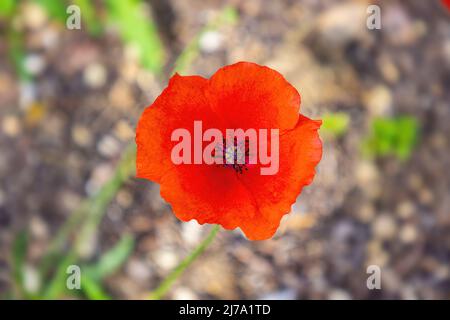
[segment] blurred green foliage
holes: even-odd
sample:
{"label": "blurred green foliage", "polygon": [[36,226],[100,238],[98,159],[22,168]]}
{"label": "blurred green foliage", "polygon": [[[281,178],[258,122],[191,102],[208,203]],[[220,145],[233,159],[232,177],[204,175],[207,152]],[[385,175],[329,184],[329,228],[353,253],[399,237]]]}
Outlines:
{"label": "blurred green foliage", "polygon": [[0,3],[0,19],[5,20],[7,24],[12,27],[1,30],[0,35],[4,35],[9,47],[8,53],[8,57],[14,65],[16,70],[19,77],[22,81],[29,81],[31,77],[26,70],[24,66],[25,51],[23,47],[23,34],[16,29],[12,26],[12,22],[13,18],[17,12],[19,1],[13,0],[2,0]]}
{"label": "blurred green foliage", "polygon": [[12,15],[15,10],[17,6],[17,0],[4,0],[0,1],[0,17],[7,17]]}
{"label": "blurred green foliage", "polygon": [[[80,248],[89,246],[107,209],[117,192],[135,171],[135,163],[136,147],[134,141],[130,143],[124,151],[113,175],[100,189],[97,193],[83,201],[78,208],[61,227],[53,238],[47,250],[39,263],[37,271],[38,283],[36,290],[29,292],[27,286],[26,258],[29,250],[27,230],[17,233],[11,252],[11,263],[13,272],[14,290],[4,295],[9,298],[44,299],[55,299],[67,296],[92,299],[107,299],[111,298],[102,284],[106,277],[113,274],[124,264],[134,248],[134,238],[130,235],[125,235],[108,251],[99,257],[97,261],[88,263],[80,255]],[[15,27],[11,22],[16,14],[20,14],[19,6],[21,2],[35,2],[44,8],[50,19],[64,23],[68,16],[66,11],[69,4],[77,4],[81,10],[81,16],[91,36],[98,36],[110,24],[116,25],[124,43],[134,46],[138,49],[143,67],[155,74],[159,74],[165,66],[165,51],[152,18],[143,14],[143,0],[105,0],[99,3],[107,15],[100,15],[93,1],[83,0],[66,1],[62,0],[0,0],[0,18],[6,18],[8,27],[6,31],[10,58],[14,62],[21,80],[34,81],[24,68],[24,60],[26,53],[23,31]],[[198,54],[200,33],[186,48],[175,63],[174,71],[184,71]],[[203,31],[218,28],[224,24],[232,23],[237,19],[236,10],[227,7],[219,13],[218,17],[206,26]],[[68,290],[66,286],[67,268],[71,265],[80,265],[82,281],[80,290]],[[185,269],[181,268],[177,272],[178,276]]]}
{"label": "blurred green foliage", "polygon": [[104,254],[103,255],[96,264],[88,266],[84,268],[85,272],[89,274],[91,278],[96,279],[102,279],[107,276],[112,274],[118,270],[125,261],[131,252],[133,248],[134,244],[134,240],[132,236],[126,233],[115,246]]}
{"label": "blurred green foliage", "polygon": [[14,289],[17,296],[21,297],[25,297],[26,293],[24,282],[24,276],[26,256],[28,244],[28,234],[23,231],[18,233],[17,233],[13,242],[12,253],[12,268],[13,276],[15,287]]}
{"label": "blurred green foliage", "polygon": [[43,7],[47,13],[49,17],[55,19],[55,20],[65,24],[69,14],[67,11],[68,6],[72,4],[76,5],[80,8],[81,18],[84,22],[84,24],[91,35],[96,36],[100,35],[102,28],[95,6],[93,1],[89,0],[74,0],[70,1],[62,0],[34,0],[35,2]]}
{"label": "blurred green foliage", "polygon": [[[39,273],[39,286],[36,292],[29,292],[26,287],[25,280],[25,267],[26,257],[28,250],[28,238],[26,230],[18,233],[13,245],[12,258],[15,297],[20,298],[43,299],[55,299],[62,296],[67,296],[84,297],[89,299],[102,300],[110,298],[103,288],[103,282],[106,277],[114,273],[124,264],[134,248],[134,238],[130,235],[126,234],[108,251],[101,256],[98,261],[90,264],[81,264],[80,268],[81,272],[81,291],[77,290],[70,290],[66,288],[67,269],[70,265],[77,264],[78,260],[74,251],[70,252],[65,256],[60,256],[59,260],[55,261],[55,270],[49,278]],[[46,277],[51,281],[46,281]]]}
{"label": "blurred green foliage", "polygon": [[371,132],[367,138],[365,138],[362,145],[363,153],[369,156],[384,156],[391,155],[395,156],[401,160],[407,160],[410,156],[417,142],[419,134],[419,126],[416,118],[409,116],[401,116],[394,118],[378,118],[374,119],[371,125]]}
{"label": "blurred green foliage", "polygon": [[65,2],[67,1],[55,0],[34,0],[36,3],[43,7],[49,16],[50,17],[63,23],[65,23],[66,20],[68,16],[66,12],[67,6],[69,5]]}
{"label": "blurred green foliage", "polygon": [[340,137],[346,133],[348,129],[350,122],[350,118],[348,114],[344,112],[338,112],[334,113],[328,113],[322,116],[322,125],[320,130],[327,135],[334,137]]}
{"label": "blurred green foliage", "polygon": [[[158,34],[156,25],[151,17],[145,16],[143,8],[144,1],[138,0],[104,0],[104,7],[109,24],[116,25],[121,38],[124,42],[135,47],[139,53],[140,59],[143,66],[154,73],[160,73],[165,61],[165,54],[163,46]],[[100,18],[92,1],[88,0],[59,1],[51,0],[34,0],[45,8],[50,17],[65,23],[68,16],[66,11],[69,4],[74,4],[79,6],[82,19],[88,31],[92,35],[97,36],[101,34],[103,28],[100,22]]]}
{"label": "blurred green foliage", "polygon": [[[96,37],[101,35],[107,24],[115,25],[124,43],[135,47],[138,52],[143,67],[152,72],[158,74],[162,71],[165,61],[165,50],[159,36],[156,25],[151,17],[144,14],[145,11],[143,6],[146,1],[138,0],[105,0],[101,2],[102,6],[97,8],[94,2],[89,0],[0,0],[0,18],[10,20],[8,24],[7,37],[10,58],[14,63],[17,73],[22,80],[31,80],[23,66],[25,55],[24,44],[22,32],[15,27],[11,22],[22,2],[33,2],[41,6],[46,12],[49,18],[60,23],[65,24],[69,14],[67,11],[68,6],[72,4],[79,6],[83,23],[82,28],[85,27],[90,35]],[[104,9],[105,15],[100,14]]]}
{"label": "blurred green foliage", "polygon": [[138,51],[142,65],[149,70],[157,74],[161,72],[164,64],[165,57],[164,48],[157,32],[156,26],[151,17],[146,17],[143,12],[142,2],[137,0],[105,0],[108,14],[109,21],[113,24],[117,25],[120,34],[124,42],[135,47]]}
{"label": "blurred green foliage", "polygon": [[94,36],[99,36],[102,32],[103,28],[98,16],[95,6],[91,0],[74,0],[73,3],[79,7],[81,13],[81,17],[87,27],[89,33]]}
{"label": "blurred green foliage", "polygon": [[26,69],[24,64],[25,58],[25,50],[23,44],[23,33],[16,31],[18,30],[10,29],[7,38],[9,45],[8,57],[13,63],[15,67],[18,76],[21,80],[25,82],[30,81],[32,77]]}
{"label": "blurred green foliage", "polygon": [[82,268],[83,272],[83,276],[82,289],[86,296],[88,298],[92,300],[102,300],[109,299],[108,295],[99,284],[103,281],[104,278],[115,273],[126,261],[129,256],[132,252],[134,247],[134,240],[131,235],[125,234],[117,244],[103,255],[96,264],[88,265]]}

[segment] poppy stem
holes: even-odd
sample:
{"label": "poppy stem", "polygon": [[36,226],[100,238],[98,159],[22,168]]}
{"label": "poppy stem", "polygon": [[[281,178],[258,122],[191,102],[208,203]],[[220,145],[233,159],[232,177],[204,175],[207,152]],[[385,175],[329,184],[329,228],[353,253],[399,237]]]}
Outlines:
{"label": "poppy stem", "polygon": [[206,249],[212,242],[216,236],[220,228],[220,225],[214,225],[211,230],[207,237],[194,249],[189,256],[188,256],[182,261],[179,264],[162,282],[155,290],[150,293],[149,299],[154,300],[158,300],[164,297],[173,284],[182,274]]}

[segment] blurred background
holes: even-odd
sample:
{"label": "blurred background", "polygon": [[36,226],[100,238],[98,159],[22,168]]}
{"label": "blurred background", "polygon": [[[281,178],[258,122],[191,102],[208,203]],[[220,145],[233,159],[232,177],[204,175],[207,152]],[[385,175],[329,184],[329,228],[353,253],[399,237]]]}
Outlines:
{"label": "blurred background", "polygon": [[[213,244],[178,280],[165,298],[177,299],[450,299],[450,12],[437,0],[386,1],[264,0],[235,1],[203,0],[96,0],[0,0],[0,298],[9,298],[143,299],[209,232],[210,226],[179,222],[159,194],[158,185],[134,178],[134,131],[139,114],[161,93],[173,71],[210,77],[221,66],[242,60],[268,65],[282,73],[302,94],[302,114],[325,121],[321,129],[325,152],[313,184],[305,189],[272,240],[248,242],[239,231],[221,231]],[[67,265],[79,265],[82,273],[82,290],[66,290]],[[381,267],[381,290],[369,290],[366,285],[368,265]],[[381,7],[381,30],[369,30],[366,25],[370,3]],[[68,19],[80,8],[82,29],[68,29]]]}

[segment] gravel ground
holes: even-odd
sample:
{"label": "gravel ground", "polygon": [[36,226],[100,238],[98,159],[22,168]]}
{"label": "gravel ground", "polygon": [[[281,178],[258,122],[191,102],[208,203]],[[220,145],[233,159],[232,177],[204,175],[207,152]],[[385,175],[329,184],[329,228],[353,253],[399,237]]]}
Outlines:
{"label": "gravel ground", "polygon": [[[450,14],[436,1],[377,1],[382,11],[382,29],[370,31],[365,26],[367,1],[284,0],[222,1],[215,0],[167,1],[148,1],[155,12],[170,64],[181,50],[225,4],[235,5],[239,14],[238,23],[205,33],[200,40],[200,54],[185,73],[209,76],[219,67],[242,59],[268,65],[281,72],[302,93],[302,113],[313,118],[331,112],[344,112],[350,116],[349,130],[340,137],[324,136],[324,156],[313,184],[305,189],[273,239],[261,242],[248,242],[238,230],[230,232],[222,231],[207,252],[191,266],[170,292],[168,299],[255,299],[264,298],[287,299],[450,299],[450,293],[450,125]],[[26,258],[31,267],[42,255],[52,236],[86,196],[93,194],[111,176],[124,147],[134,138],[135,124],[144,107],[151,103],[167,83],[167,79],[157,79],[141,68],[132,50],[124,46],[113,29],[95,40],[84,32],[73,32],[49,21],[38,7],[28,4],[21,10],[26,28],[26,66],[36,79],[30,86],[21,85],[7,56],[6,44],[0,40],[0,292],[11,289],[11,270],[9,259],[13,236],[19,229],[28,228],[32,241]],[[127,231],[136,238],[136,246],[131,256],[120,270],[106,279],[106,290],[115,298],[143,298],[208,233],[209,227],[179,222],[159,195],[158,186],[146,181],[133,178],[124,185],[110,205],[98,231],[82,255],[90,261],[109,248]],[[420,123],[420,139],[410,158],[404,161],[391,157],[371,159],[362,155],[361,142],[374,118],[401,115],[414,116]],[[366,267],[378,264],[382,273],[382,290],[368,290]]]}

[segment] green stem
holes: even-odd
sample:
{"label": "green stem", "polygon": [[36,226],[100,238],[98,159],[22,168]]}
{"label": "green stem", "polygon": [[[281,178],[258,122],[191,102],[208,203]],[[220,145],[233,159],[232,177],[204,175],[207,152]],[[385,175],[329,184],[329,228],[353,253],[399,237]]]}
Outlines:
{"label": "green stem", "polygon": [[182,274],[205,250],[212,242],[216,236],[220,228],[219,225],[215,225],[211,230],[208,236],[192,251],[190,255],[185,258],[161,283],[149,296],[149,299],[156,300],[160,299],[166,294],[173,284]]}
{"label": "green stem", "polygon": [[[62,227],[51,243],[48,250],[43,258],[39,267],[41,279],[46,279],[50,272],[52,267],[56,266],[55,275],[62,274],[66,267],[68,262],[75,262],[78,258],[78,249],[84,245],[86,241],[90,241],[90,236],[96,229],[106,211],[107,206],[114,197],[123,184],[135,173],[135,168],[136,146],[133,140],[126,147],[122,158],[116,169],[112,178],[102,186],[98,193],[84,201],[81,205],[71,216]],[[211,233],[195,250],[188,258],[184,260],[154,292],[153,296],[157,298],[162,297],[171,285],[192,262],[203,252],[213,239],[218,231],[218,226],[212,229]],[[189,45],[176,61],[174,70],[179,72],[185,70],[192,61],[198,54],[198,47],[199,37],[196,37],[191,45]],[[202,32],[209,30],[218,28],[226,24],[231,24],[236,18],[234,9],[231,7],[225,7],[222,11],[217,20],[206,26]],[[75,230],[79,230],[75,238],[75,245],[68,248],[68,252],[65,254],[64,263],[60,265],[56,264],[57,261],[68,242],[71,235],[75,233]],[[46,297],[56,297],[58,288],[57,283],[61,281],[56,276],[46,287]]]}
{"label": "green stem", "polygon": [[[115,171],[115,177],[105,184],[98,193],[89,199],[85,200],[81,205],[70,217],[62,227],[50,244],[48,253],[44,265],[51,264],[51,256],[56,253],[60,252],[70,236],[73,232],[83,221],[87,215],[98,216],[101,214],[91,214],[93,203],[99,202],[99,198],[102,203],[99,207],[107,205],[126,180],[134,174],[135,167],[134,166],[136,154],[136,146],[133,140],[125,148],[125,153]],[[197,36],[185,49],[176,60],[174,69],[171,74],[185,71],[194,58],[199,55],[198,48],[199,36]],[[200,33],[201,34],[209,30],[217,29],[224,25],[233,23],[236,15],[234,8],[227,6],[222,10],[217,19],[209,23]]]}
{"label": "green stem", "polygon": [[[104,184],[96,194],[85,200],[79,208],[75,211],[61,228],[51,242],[48,249],[41,262],[39,270],[43,278],[54,264],[54,259],[63,249],[70,235],[74,232],[75,228],[80,228],[77,237],[77,246],[82,245],[84,241],[90,241],[90,233],[94,232],[101,219],[106,212],[107,207],[125,181],[135,172],[135,164],[136,148],[134,143],[130,143],[126,148],[112,178]],[[84,225],[80,226],[81,225],[84,221]]]}

